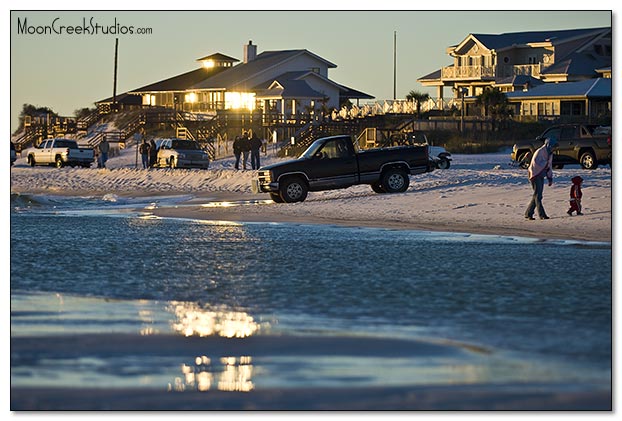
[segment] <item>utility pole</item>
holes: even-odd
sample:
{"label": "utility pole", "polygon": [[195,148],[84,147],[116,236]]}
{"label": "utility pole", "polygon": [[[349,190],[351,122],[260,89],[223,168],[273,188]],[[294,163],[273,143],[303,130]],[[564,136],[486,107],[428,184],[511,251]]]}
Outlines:
{"label": "utility pole", "polygon": [[394,31],[394,38],[393,59],[393,100],[396,100],[396,31]]}
{"label": "utility pole", "polygon": [[115,43],[114,67],[113,91],[113,111],[116,112],[117,108],[116,92],[117,88],[117,72],[118,50],[118,38],[116,38]]}

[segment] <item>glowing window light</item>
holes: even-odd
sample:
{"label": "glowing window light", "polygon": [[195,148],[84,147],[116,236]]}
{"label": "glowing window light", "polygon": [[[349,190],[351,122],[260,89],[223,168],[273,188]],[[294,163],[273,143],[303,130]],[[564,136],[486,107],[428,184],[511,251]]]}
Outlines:
{"label": "glowing window light", "polygon": [[196,103],[198,98],[197,94],[193,92],[192,92],[185,95],[185,102],[190,103]]}
{"label": "glowing window light", "polygon": [[215,67],[215,62],[212,60],[207,60],[203,61],[203,66],[206,68],[211,68]]}
{"label": "glowing window light", "polygon": [[246,92],[225,92],[225,109],[247,109],[251,111],[255,110],[255,94]]}

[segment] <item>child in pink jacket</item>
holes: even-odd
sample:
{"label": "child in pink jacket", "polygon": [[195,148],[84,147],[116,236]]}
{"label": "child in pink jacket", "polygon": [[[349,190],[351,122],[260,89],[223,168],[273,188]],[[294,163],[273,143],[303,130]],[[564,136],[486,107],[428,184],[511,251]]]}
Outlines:
{"label": "child in pink jacket", "polygon": [[568,211],[567,210],[568,215],[572,216],[573,211],[577,211],[577,215],[582,215],[581,209],[582,211],[581,200],[582,196],[581,185],[583,180],[580,176],[576,176],[571,179],[573,184],[570,191],[570,207]]}

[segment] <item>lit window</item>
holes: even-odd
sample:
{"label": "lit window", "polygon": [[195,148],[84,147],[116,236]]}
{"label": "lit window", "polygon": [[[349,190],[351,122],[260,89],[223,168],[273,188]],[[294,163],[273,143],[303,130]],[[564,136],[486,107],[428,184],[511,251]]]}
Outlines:
{"label": "lit window", "polygon": [[255,109],[255,93],[237,92],[225,92],[225,109],[247,109],[251,111]]}

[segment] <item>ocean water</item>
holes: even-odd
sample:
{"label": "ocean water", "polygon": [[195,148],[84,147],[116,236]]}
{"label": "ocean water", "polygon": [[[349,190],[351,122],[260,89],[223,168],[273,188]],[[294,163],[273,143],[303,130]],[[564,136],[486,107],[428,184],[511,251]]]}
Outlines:
{"label": "ocean water", "polygon": [[[481,235],[278,223],[239,223],[156,218],[149,213],[150,200],[29,197],[14,195],[11,202],[10,242],[12,369],[12,387],[54,387],[58,386],[141,387],[174,390],[213,388],[224,390],[322,386],[343,387],[473,383],[555,383],[588,385],[607,389],[611,386],[612,349],[612,244]],[[160,336],[179,342],[188,337],[214,338],[256,338],[274,346],[271,352],[253,342],[243,349],[212,348],[199,352],[182,341],[175,352],[144,352]],[[87,341],[99,336],[116,345],[108,351],[94,351]]]}

